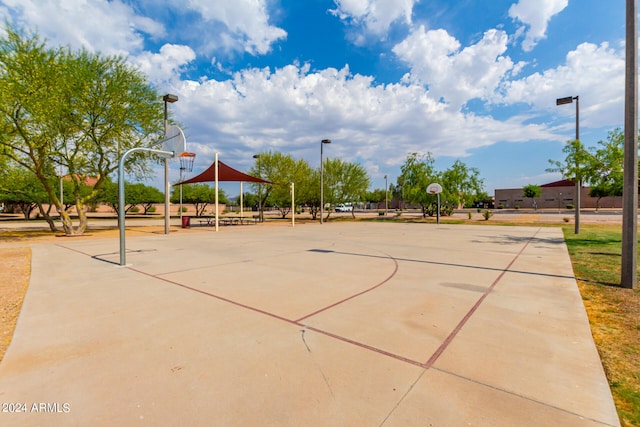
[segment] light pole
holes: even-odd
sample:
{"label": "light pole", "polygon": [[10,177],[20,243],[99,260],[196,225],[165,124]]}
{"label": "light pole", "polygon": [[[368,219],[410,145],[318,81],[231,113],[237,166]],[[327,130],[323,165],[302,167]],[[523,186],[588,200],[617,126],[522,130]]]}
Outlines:
{"label": "light pole", "polygon": [[[165,184],[165,204],[164,208],[165,214],[165,225],[164,230],[165,234],[169,234],[170,214],[170,205],[169,201],[170,193],[169,195],[170,190],[168,174],[169,174],[169,167],[168,158],[165,157],[164,162]],[[166,139],[168,125],[168,103],[173,103],[178,101],[178,96],[171,94],[167,94],[163,96],[164,106],[164,135]]]}
{"label": "light pole", "polygon": [[[580,234],[580,217],[581,195],[581,188],[582,180],[577,176],[579,172],[578,171],[579,166],[577,162],[577,155],[576,158],[576,175],[575,179],[576,183],[575,206],[575,234]],[[560,98],[556,99],[556,105],[561,105],[573,103],[573,100],[575,100],[576,110],[576,133],[575,140],[579,141],[580,138],[579,133],[579,96],[572,97]]]}
{"label": "light pole", "polygon": [[638,177],[638,74],[637,70],[638,64],[638,50],[637,45],[638,33],[637,0],[626,0],[626,40],[625,95],[624,147],[623,200],[622,245],[621,270],[621,287],[629,289],[637,289],[637,235],[638,193],[637,189]]}
{"label": "light pole", "polygon": [[324,199],[323,190],[324,185],[323,180],[323,148],[324,144],[330,144],[331,140],[327,139],[323,139],[321,142],[320,161],[320,176],[321,186],[320,209],[320,224],[323,224]]}
{"label": "light pole", "polygon": [[386,175],[384,176],[385,180],[385,217],[388,213],[388,182],[387,180],[388,176]]}
{"label": "light pole", "polygon": [[[262,208],[261,199],[261,183],[258,183],[258,189],[259,205],[258,207],[259,211],[258,215],[259,219],[259,222],[263,222]],[[258,174],[260,179],[262,179],[261,175],[260,160],[260,154],[256,154],[252,157],[257,160],[256,161],[258,169]]]}

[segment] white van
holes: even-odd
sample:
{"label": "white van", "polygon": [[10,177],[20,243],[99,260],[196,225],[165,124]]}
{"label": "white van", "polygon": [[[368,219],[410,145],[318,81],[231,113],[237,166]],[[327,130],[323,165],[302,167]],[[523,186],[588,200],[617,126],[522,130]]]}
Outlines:
{"label": "white van", "polygon": [[350,204],[341,204],[343,203],[336,205],[335,210],[337,212],[349,212],[353,211],[353,206]]}

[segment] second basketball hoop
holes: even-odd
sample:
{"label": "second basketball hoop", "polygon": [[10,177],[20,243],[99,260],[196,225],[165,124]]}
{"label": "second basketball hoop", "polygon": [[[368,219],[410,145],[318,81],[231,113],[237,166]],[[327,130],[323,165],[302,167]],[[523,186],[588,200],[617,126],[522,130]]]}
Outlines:
{"label": "second basketball hoop", "polygon": [[188,172],[192,172],[195,158],[197,154],[190,152],[183,152],[178,155],[178,156],[180,163],[180,170],[183,171]]}

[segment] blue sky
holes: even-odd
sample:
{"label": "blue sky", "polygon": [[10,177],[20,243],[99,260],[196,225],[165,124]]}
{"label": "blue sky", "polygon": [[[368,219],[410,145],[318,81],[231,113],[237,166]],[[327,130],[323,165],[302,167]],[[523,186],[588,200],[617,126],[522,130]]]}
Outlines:
{"label": "blue sky", "polygon": [[[188,150],[197,153],[195,173],[207,167],[217,151],[221,160],[238,169],[247,171],[253,164],[252,154],[271,150],[306,159],[314,168],[319,165],[320,140],[333,139],[323,154],[363,164],[372,178],[372,188],[383,188],[385,174],[394,183],[409,152],[431,153],[442,171],[458,159],[479,170],[490,196],[495,188],[516,188],[529,184],[542,184],[561,178],[545,171],[549,159],[562,159],[562,146],[575,135],[575,105],[555,106],[555,98],[580,95],[580,138],[589,147],[623,124],[625,8],[624,1],[579,0],[203,0],[0,0],[0,13],[11,23],[40,34],[52,44],[126,56],[130,63],[144,72],[160,92],[177,94],[181,99],[170,108],[187,135]],[[171,180],[177,179],[178,164],[171,164]],[[236,195],[236,187],[228,187],[227,194]]]}

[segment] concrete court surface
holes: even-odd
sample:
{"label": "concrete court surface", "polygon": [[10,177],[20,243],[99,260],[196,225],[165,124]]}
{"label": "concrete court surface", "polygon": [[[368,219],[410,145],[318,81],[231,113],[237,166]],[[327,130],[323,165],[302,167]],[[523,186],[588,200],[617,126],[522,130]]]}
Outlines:
{"label": "concrete court surface", "polygon": [[258,426],[588,426],[619,425],[611,394],[594,344],[560,228],[330,222],[323,224],[222,227],[217,234],[210,227],[127,239],[127,267],[119,266],[118,239],[75,240],[62,238],[53,243],[32,245],[32,279],[12,343],[0,367],[0,425],[95,426],[111,425]]}

